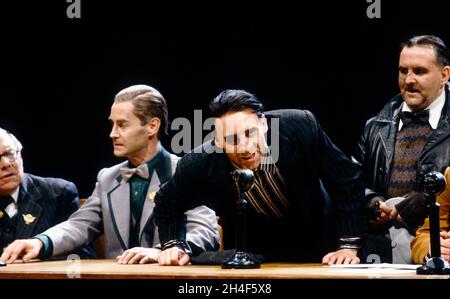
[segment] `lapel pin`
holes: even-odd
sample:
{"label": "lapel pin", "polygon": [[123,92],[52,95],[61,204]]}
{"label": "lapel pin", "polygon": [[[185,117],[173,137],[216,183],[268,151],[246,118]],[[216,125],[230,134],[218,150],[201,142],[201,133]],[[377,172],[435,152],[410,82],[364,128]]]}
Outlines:
{"label": "lapel pin", "polygon": [[4,214],[4,212],[2,211],[0,211],[0,219],[3,218]]}
{"label": "lapel pin", "polygon": [[25,215],[26,214],[21,215],[23,216],[23,219],[25,223],[26,224],[28,225],[34,222],[36,218],[37,217],[32,216],[34,215],[29,214]]}
{"label": "lapel pin", "polygon": [[156,193],[157,192],[149,192],[149,196],[148,194],[149,199],[153,201],[155,197]]}

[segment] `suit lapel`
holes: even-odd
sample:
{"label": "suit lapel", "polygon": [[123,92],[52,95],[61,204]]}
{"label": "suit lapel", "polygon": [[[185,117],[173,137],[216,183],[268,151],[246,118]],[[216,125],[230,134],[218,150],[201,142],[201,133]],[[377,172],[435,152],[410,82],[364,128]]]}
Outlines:
{"label": "suit lapel", "polygon": [[[386,159],[385,172],[390,174],[390,168],[392,163],[395,146],[396,135],[398,130],[399,116],[403,102],[401,95],[397,95],[384,107],[380,113],[375,119],[375,121],[380,128],[376,138],[379,139],[384,152]],[[375,141],[373,148],[376,149],[376,143]]]}
{"label": "suit lapel", "polygon": [[160,181],[156,172],[157,171],[154,171],[151,179],[146,198],[144,204],[141,218],[140,222],[140,226],[139,239],[141,240],[146,227],[151,221],[153,217],[153,210],[155,205],[154,200],[155,195],[158,190],[160,185]]}
{"label": "suit lapel", "polygon": [[450,125],[447,119],[445,119],[436,130],[434,130],[423,150],[421,154],[421,156],[422,156],[429,151],[442,140],[448,137],[449,135],[450,129]]}
{"label": "suit lapel", "polygon": [[18,208],[16,234],[16,239],[29,238],[38,233],[35,228],[39,227],[38,223],[43,220],[41,218],[43,209],[39,203],[39,200],[43,197],[39,191],[28,176],[24,173],[24,181],[22,185],[19,193],[18,204]]}
{"label": "suit lapel", "polygon": [[[162,156],[158,162],[155,166],[150,182],[146,198],[144,204],[140,224],[139,241],[140,239],[140,244],[145,231],[148,234],[150,238],[153,238],[155,225],[154,223],[153,210],[155,205],[154,200],[156,193],[159,189],[161,184],[167,181],[172,175],[172,159],[169,153],[161,146],[161,152]],[[149,243],[152,243],[152,240],[149,240]],[[149,229],[146,228],[152,225]],[[149,244],[150,247],[153,244]]]}
{"label": "suit lapel", "polygon": [[395,145],[396,127],[392,122],[388,122],[390,123],[385,123],[385,124],[380,130],[378,133],[379,139],[380,137],[381,144],[385,152],[386,160],[387,164],[386,166],[390,165],[393,158],[394,149]]}
{"label": "suit lapel", "polygon": [[119,183],[114,188],[107,193],[108,201],[109,208],[113,226],[114,230],[121,245],[125,251],[128,247],[129,238],[130,222],[130,185],[119,177],[118,179]]}
{"label": "suit lapel", "polygon": [[421,158],[436,145],[440,143],[440,141],[446,138],[448,138],[450,130],[450,97],[448,89],[446,88],[447,97],[446,100],[447,101],[442,112],[443,116],[444,115],[439,123],[437,128],[433,132],[423,150],[421,153]]}
{"label": "suit lapel", "polygon": [[228,213],[235,210],[236,197],[237,191],[232,177],[230,173],[233,169],[230,161],[225,153],[214,153],[212,159],[210,167],[208,171],[208,176],[206,184],[208,188],[214,188],[213,191],[218,192],[217,197],[225,200],[217,200],[213,197],[208,200],[208,207],[212,208],[218,215]]}

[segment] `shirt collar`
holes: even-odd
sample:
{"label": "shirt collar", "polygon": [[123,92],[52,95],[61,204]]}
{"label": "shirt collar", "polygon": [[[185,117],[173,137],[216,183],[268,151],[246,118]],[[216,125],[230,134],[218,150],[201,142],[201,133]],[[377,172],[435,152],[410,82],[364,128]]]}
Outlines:
{"label": "shirt collar", "polygon": [[[445,105],[445,89],[426,109],[430,110],[429,111],[429,122],[432,129],[436,129],[438,125],[444,105]],[[412,111],[409,106],[404,103],[403,103],[401,111],[405,111],[412,112]],[[400,119],[399,123],[399,127],[398,130],[400,131],[403,125],[403,123]]]}
{"label": "shirt collar", "polygon": [[[154,169],[156,164],[161,160],[162,152],[162,147],[160,143],[158,143],[157,148],[157,152],[155,156],[151,159],[146,162],[142,163],[142,164],[146,163],[149,169],[149,173],[151,176],[151,171]],[[127,164],[129,168],[134,168],[138,166],[134,166],[129,160]]]}
{"label": "shirt collar", "polygon": [[19,193],[19,189],[21,188],[17,187],[13,193],[12,192],[11,197],[15,200],[13,201],[17,204]]}

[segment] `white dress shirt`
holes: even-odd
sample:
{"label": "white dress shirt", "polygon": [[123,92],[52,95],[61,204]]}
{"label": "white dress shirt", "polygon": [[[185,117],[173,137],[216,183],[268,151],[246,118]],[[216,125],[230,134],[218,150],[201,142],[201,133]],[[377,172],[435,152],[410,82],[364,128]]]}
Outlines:
{"label": "white dress shirt", "polygon": [[[425,110],[429,109],[429,123],[433,130],[437,128],[442,112],[443,108],[445,104],[445,91],[443,91]],[[401,112],[402,111],[412,112],[411,108],[403,102],[402,108]],[[404,123],[400,120],[399,124],[398,131],[400,131]]]}

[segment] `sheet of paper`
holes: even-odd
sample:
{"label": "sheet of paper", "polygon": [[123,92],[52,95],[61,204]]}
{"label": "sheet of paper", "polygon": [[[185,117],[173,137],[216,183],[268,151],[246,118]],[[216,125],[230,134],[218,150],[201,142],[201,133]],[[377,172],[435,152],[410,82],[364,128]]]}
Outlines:
{"label": "sheet of paper", "polygon": [[350,264],[334,265],[330,265],[330,267],[337,268],[341,268],[362,269],[367,269],[371,268],[372,269],[376,268],[383,269],[389,269],[410,270],[415,270],[422,265],[414,264],[396,264],[384,263],[380,263],[378,264]]}

